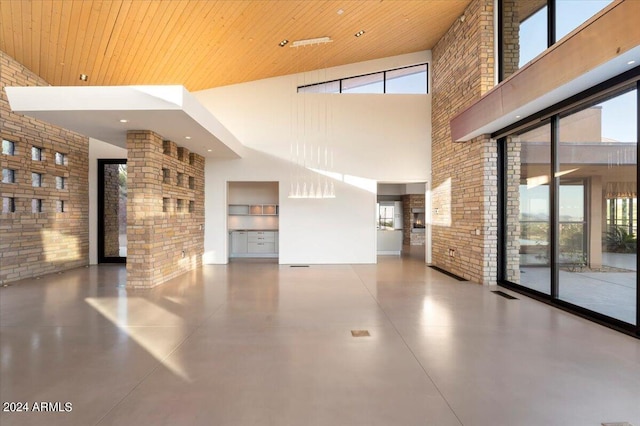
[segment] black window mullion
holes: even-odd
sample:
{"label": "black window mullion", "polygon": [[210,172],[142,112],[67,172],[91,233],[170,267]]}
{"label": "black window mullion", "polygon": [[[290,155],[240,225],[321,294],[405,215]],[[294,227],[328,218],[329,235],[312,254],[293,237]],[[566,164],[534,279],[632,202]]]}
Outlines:
{"label": "black window mullion", "polygon": [[550,127],[551,169],[551,175],[549,191],[550,197],[550,207],[549,211],[550,215],[550,236],[549,240],[550,248],[550,265],[551,281],[550,295],[552,299],[558,299],[559,291],[559,269],[558,265],[559,253],[559,185],[559,179],[558,175],[559,167],[558,161],[559,139],[559,117],[557,114],[551,117]]}
{"label": "black window mullion", "polygon": [[[640,169],[637,164],[638,152],[638,144],[640,141],[640,81],[636,81],[636,112],[637,110],[636,123],[637,134],[636,137],[636,187],[640,177]],[[636,273],[636,335],[640,337],[640,288],[638,285],[638,279]],[[638,235],[636,235],[636,271],[640,270],[640,262],[637,255],[638,251]],[[637,198],[637,192],[636,195]]]}
{"label": "black window mullion", "polygon": [[507,175],[508,171],[507,166],[507,137],[498,140],[497,149],[498,147],[498,180],[499,184],[498,189],[498,221],[497,225],[498,235],[498,262],[497,281],[502,282],[506,280],[507,274],[506,275],[507,263],[506,251],[507,242],[506,237],[507,233],[506,230],[508,225],[507,220],[505,215],[507,199]]}
{"label": "black window mullion", "polygon": [[548,47],[551,47],[556,41],[556,0],[547,0],[547,32],[548,38],[547,36]]}

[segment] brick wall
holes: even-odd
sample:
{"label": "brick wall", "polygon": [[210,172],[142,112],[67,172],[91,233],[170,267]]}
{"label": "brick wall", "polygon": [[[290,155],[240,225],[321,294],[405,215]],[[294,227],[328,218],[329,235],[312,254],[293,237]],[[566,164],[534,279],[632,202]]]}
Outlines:
{"label": "brick wall", "polygon": [[[0,191],[5,205],[9,199],[14,199],[15,211],[0,213],[0,282],[4,283],[64,270],[88,264],[88,138],[41,121],[11,112],[4,88],[6,86],[48,86],[46,82],[0,50],[0,74],[2,89],[0,96],[0,133],[2,138],[15,142],[15,156],[1,155],[1,168],[15,171],[15,183],[0,183]],[[31,150],[33,146],[42,148],[43,158],[41,162],[32,160]],[[32,200],[41,200],[42,212],[32,213]],[[32,173],[41,174],[42,186],[33,186]],[[63,164],[55,164],[56,153],[66,154],[66,159]],[[64,178],[64,187],[60,188],[62,181],[55,178]]]}
{"label": "brick wall", "polygon": [[502,43],[503,55],[502,61],[503,75],[504,80],[519,69],[520,48],[519,37],[519,30],[520,24],[518,0],[502,0],[502,11],[503,39]]}
{"label": "brick wall", "polygon": [[494,0],[473,0],[464,13],[465,19],[456,21],[433,49],[432,84],[432,168],[433,172],[432,195],[432,264],[470,280],[484,284],[495,284],[497,269],[497,151],[495,142],[487,136],[481,136],[469,142],[460,143],[452,142],[450,134],[450,119],[494,86]]}
{"label": "brick wall", "polygon": [[163,141],[161,136],[149,131],[129,131],[127,137],[128,161],[128,181],[127,230],[128,246],[127,269],[127,286],[133,288],[151,288],[176,276],[200,266],[204,247],[204,158],[181,147],[170,141]]}
{"label": "brick wall", "polygon": [[412,209],[416,208],[425,209],[425,196],[418,194],[407,194],[402,196],[403,208],[403,245],[420,246],[424,246],[426,241],[426,234],[423,232],[412,232],[413,226],[413,214]]}

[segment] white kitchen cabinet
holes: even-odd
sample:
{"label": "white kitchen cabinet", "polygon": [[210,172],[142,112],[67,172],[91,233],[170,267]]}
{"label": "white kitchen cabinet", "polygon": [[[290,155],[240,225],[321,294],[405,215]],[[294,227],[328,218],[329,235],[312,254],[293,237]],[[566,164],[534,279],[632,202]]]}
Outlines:
{"label": "white kitchen cabinet", "polygon": [[278,231],[266,230],[250,230],[248,231],[232,231],[230,240],[231,244],[230,257],[278,257]]}
{"label": "white kitchen cabinet", "polygon": [[248,231],[232,231],[231,234],[231,254],[246,254],[248,251]]}

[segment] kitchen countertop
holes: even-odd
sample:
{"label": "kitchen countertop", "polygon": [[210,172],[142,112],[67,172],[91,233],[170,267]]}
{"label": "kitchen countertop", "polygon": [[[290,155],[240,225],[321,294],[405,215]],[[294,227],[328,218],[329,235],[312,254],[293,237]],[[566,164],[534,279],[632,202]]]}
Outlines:
{"label": "kitchen countertop", "polygon": [[242,231],[247,232],[251,231],[264,232],[277,232],[280,230],[276,229],[229,229],[228,232],[240,232]]}

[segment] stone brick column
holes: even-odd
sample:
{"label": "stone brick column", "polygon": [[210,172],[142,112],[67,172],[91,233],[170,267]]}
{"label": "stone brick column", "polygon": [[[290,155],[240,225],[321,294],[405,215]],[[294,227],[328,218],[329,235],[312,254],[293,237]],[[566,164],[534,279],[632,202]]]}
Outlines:
{"label": "stone brick column", "polygon": [[170,141],[163,141],[162,137],[150,131],[129,131],[127,137],[128,159],[128,182],[127,230],[128,246],[127,269],[127,286],[131,288],[150,288],[201,266],[204,247],[204,158]]}
{"label": "stone brick column", "polygon": [[521,176],[521,152],[522,146],[519,137],[508,137],[506,143],[507,158],[506,183],[507,190],[506,197],[506,247],[506,280],[520,284],[520,235],[521,231],[520,220],[520,193],[519,189]]}
{"label": "stone brick column", "polygon": [[519,30],[520,24],[518,0],[502,0],[502,18],[503,32],[502,61],[503,79],[507,78],[519,69],[519,58],[520,54],[519,37]]}
{"label": "stone brick column", "polygon": [[128,171],[127,186],[128,197],[127,202],[127,287],[136,288],[150,288],[162,282],[160,264],[156,264],[156,246],[163,243],[156,239],[155,229],[156,221],[163,215],[162,183],[163,139],[152,131],[128,131],[127,136],[127,167]]}
{"label": "stone brick column", "polygon": [[451,139],[450,120],[458,113],[491,89],[495,85],[494,18],[494,0],[473,0],[466,9],[464,20],[456,20],[433,49],[432,84],[432,224],[432,264],[468,279],[484,284],[496,284],[497,273],[497,145],[486,134],[467,142],[456,142]]}

